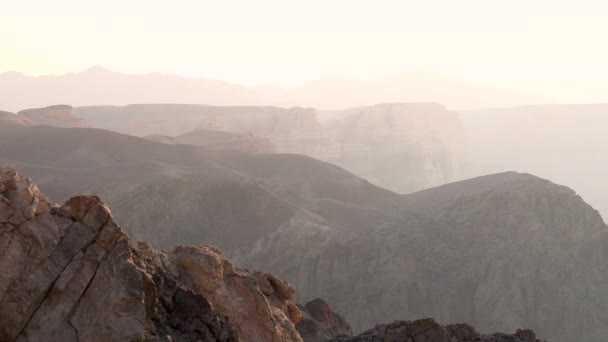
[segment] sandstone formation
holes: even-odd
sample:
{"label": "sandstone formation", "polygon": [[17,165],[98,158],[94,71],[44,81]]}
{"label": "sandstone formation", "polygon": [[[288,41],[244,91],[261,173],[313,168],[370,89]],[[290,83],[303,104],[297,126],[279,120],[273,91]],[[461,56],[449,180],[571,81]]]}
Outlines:
{"label": "sandstone formation", "polygon": [[79,118],[74,115],[74,107],[67,105],[54,105],[48,107],[23,110],[17,113],[22,117],[28,119],[33,125],[47,125],[59,127],[86,127]]}
{"label": "sandstone formation", "polygon": [[478,333],[474,328],[466,324],[456,324],[444,326],[440,325],[431,318],[412,321],[396,321],[392,323],[378,325],[374,328],[366,331],[357,336],[351,337],[339,337],[332,340],[332,342],[378,342],[382,341],[401,342],[464,342],[469,341],[492,342],[541,342],[532,330],[524,330],[518,329],[515,334],[510,335],[501,333],[495,333],[487,335]]}
{"label": "sandstone formation", "polygon": [[322,298],[316,298],[303,305],[298,306],[302,314],[302,317],[297,324],[296,327],[304,342],[326,342],[340,336],[351,336],[353,333],[350,326],[341,315],[332,311],[328,304]]}
{"label": "sandstone formation", "polygon": [[31,180],[10,169],[3,169],[0,174],[0,340],[7,341],[221,341],[302,341],[294,326],[300,317],[299,309],[289,302],[294,296],[294,287],[270,274],[236,268],[215,248],[203,245],[192,247],[179,246],[170,252],[156,251],[144,242],[134,246],[113,219],[108,207],[95,196],[74,196],[62,206],[55,205],[42,195]]}

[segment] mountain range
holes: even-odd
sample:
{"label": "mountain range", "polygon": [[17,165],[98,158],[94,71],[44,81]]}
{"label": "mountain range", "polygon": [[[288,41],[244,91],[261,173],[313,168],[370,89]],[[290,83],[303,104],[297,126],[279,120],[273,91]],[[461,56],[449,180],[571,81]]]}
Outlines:
{"label": "mountain range", "polygon": [[294,286],[269,273],[242,269],[234,266],[218,249],[208,245],[179,246],[169,251],[158,251],[143,242],[134,244],[114,220],[109,208],[97,196],[75,196],[62,205],[57,205],[44,196],[30,179],[21,175],[13,168],[1,167],[0,172],[0,268],[0,338],[4,341],[205,341],[296,342],[389,340],[393,341],[448,342],[483,341],[490,342],[540,342],[532,330],[518,329],[511,335],[501,333],[481,334],[467,324],[440,325],[430,318],[413,321],[401,321],[376,327],[354,337],[350,326],[321,299],[317,298],[303,305],[293,305]]}
{"label": "mountain range", "polygon": [[359,332],[376,323],[432,317],[441,322],[470,322],[484,331],[512,331],[525,326],[554,341],[596,341],[608,338],[603,327],[608,311],[608,270],[606,266],[607,228],[600,215],[571,189],[528,174],[505,172],[453,183],[405,195],[386,190],[339,167],[307,156],[285,153],[250,153],[212,149],[194,145],[168,144],[94,128],[38,126],[5,113],[0,129],[0,161],[18,166],[24,174],[32,177],[51,198],[62,201],[76,194],[96,194],[107,200],[115,217],[133,239],[149,241],[155,247],[170,249],[177,245],[206,243],[216,245],[238,266],[267,270],[296,286],[295,300],[301,303],[322,296]]}
{"label": "mountain range", "polygon": [[63,103],[79,106],[104,105],[125,105],[135,103],[188,103],[218,105],[275,106],[289,107],[294,106],[314,107],[320,109],[342,109],[388,102],[439,102],[451,109],[467,109],[545,103],[551,100],[532,94],[504,92],[491,87],[474,85],[461,80],[426,71],[417,71],[368,80],[363,80],[334,76],[330,76],[289,89],[270,86],[248,87],[212,79],[186,77],[157,73],[138,75],[120,73],[96,66],[81,72],[33,77],[17,72],[5,72],[0,75],[0,91],[3,95],[2,107],[6,110],[15,111],[27,108],[42,107]]}

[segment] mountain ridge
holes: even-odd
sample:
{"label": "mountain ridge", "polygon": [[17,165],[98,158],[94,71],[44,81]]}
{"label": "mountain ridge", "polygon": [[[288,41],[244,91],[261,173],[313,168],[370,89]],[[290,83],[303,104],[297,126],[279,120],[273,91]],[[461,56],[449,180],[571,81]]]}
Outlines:
{"label": "mountain ridge", "polygon": [[[324,109],[341,109],[383,102],[396,102],[429,101],[446,103],[450,108],[461,109],[479,108],[529,103],[542,103],[548,101],[535,95],[504,92],[491,87],[472,85],[463,81],[428,72],[411,72],[365,80],[360,80],[344,77],[327,77],[291,88],[284,88],[266,85],[248,87],[233,83],[201,77],[193,78],[162,73],[128,74],[113,71],[97,66],[79,72],[60,75],[45,75],[34,77],[12,72],[0,73],[0,91],[9,94],[34,94],[28,99],[17,96],[8,98],[7,102],[0,104],[3,108],[15,111],[27,108],[42,107],[60,103],[70,103],[75,106],[98,105],[102,104],[123,105],[130,103],[164,103],[168,102],[185,103],[204,103],[216,105],[267,105],[290,106],[302,105]],[[95,91],[86,89],[87,84],[95,87]],[[180,89],[179,94],[175,93],[175,89]]]}

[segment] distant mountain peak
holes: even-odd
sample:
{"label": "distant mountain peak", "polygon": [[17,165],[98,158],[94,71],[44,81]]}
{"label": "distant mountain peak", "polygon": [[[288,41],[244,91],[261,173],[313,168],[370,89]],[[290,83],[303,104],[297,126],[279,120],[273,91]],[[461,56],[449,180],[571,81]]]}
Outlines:
{"label": "distant mountain peak", "polygon": [[100,65],[95,65],[93,66],[88,68],[80,72],[79,74],[99,74],[112,73],[116,73]]}

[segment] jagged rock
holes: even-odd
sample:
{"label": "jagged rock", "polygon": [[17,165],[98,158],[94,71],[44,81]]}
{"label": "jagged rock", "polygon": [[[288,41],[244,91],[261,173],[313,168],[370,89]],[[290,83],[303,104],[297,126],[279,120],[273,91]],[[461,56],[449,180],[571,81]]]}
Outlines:
{"label": "jagged rock", "polygon": [[310,301],[303,306],[299,306],[303,318],[297,323],[296,327],[305,342],[325,342],[330,340],[339,336],[349,336],[353,333],[350,326],[341,315],[332,311],[328,304],[322,298],[317,298]]}
{"label": "jagged rock", "polygon": [[335,338],[330,341],[335,342],[378,342],[382,341],[399,342],[459,342],[472,341],[495,342],[540,342],[532,330],[519,330],[514,334],[511,335],[499,333],[495,333],[487,335],[480,334],[472,327],[466,324],[459,324],[442,326],[430,318],[413,321],[398,321],[388,324],[381,324],[372,329],[368,330],[357,336],[348,337],[344,336]]}
{"label": "jagged rock", "polygon": [[135,340],[164,341],[302,341],[294,326],[298,318],[297,308],[287,301],[295,294],[293,286],[267,273],[246,271],[235,267],[218,250],[210,246],[178,247],[169,252],[155,250],[143,242],[134,246],[114,221],[108,207],[96,196],[78,196],[69,200],[62,206],[57,206],[45,198],[31,181],[11,169],[1,169],[0,174],[0,341],[128,341]]}

